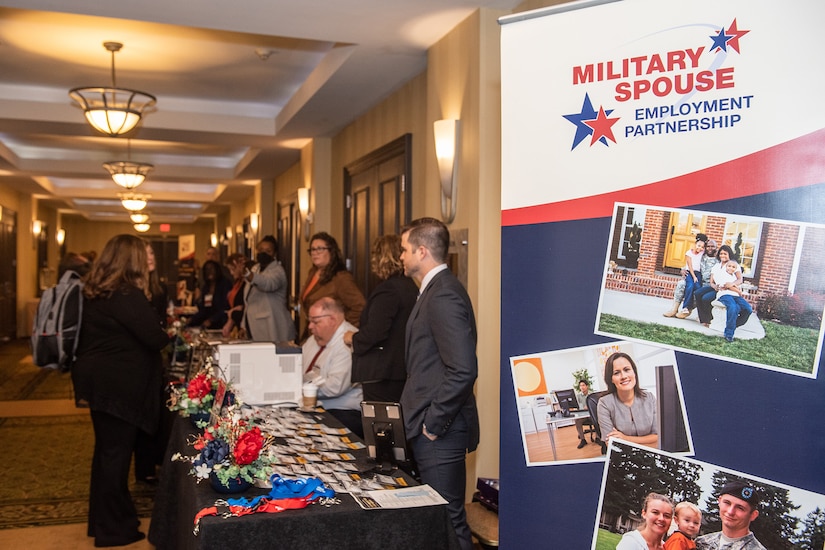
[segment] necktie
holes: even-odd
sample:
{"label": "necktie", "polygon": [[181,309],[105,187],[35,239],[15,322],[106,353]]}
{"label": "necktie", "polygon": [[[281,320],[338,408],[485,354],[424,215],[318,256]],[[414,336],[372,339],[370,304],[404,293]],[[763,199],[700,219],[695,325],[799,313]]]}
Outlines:
{"label": "necktie", "polygon": [[315,365],[318,358],[325,348],[325,346],[321,346],[315,355],[312,359],[307,369],[306,369],[305,373],[309,373],[313,368]]}

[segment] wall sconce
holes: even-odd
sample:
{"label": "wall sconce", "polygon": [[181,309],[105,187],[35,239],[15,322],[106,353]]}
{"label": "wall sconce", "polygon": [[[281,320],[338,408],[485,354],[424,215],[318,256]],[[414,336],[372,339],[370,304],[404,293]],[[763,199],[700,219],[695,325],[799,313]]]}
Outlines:
{"label": "wall sconce", "polygon": [[458,162],[456,160],[460,135],[459,131],[460,121],[456,119],[445,119],[434,122],[434,132],[436,155],[439,170],[441,187],[441,210],[444,223],[449,224],[454,220],[456,211],[457,181]]}
{"label": "wall sconce", "polygon": [[33,220],[31,225],[31,229],[33,240],[33,248],[37,248],[39,242],[44,229],[44,225],[42,221],[38,220]]}
{"label": "wall sconce", "polygon": [[231,226],[227,226],[225,231],[225,235],[228,240],[231,240],[233,237],[233,229]]}
{"label": "wall sconce", "polygon": [[218,237],[217,233],[212,232],[210,236],[210,243],[213,248],[218,246]]}
{"label": "wall sconce", "polygon": [[257,247],[257,236],[259,225],[259,215],[256,213],[251,213],[249,220],[249,244],[251,259],[255,259],[255,255]]}
{"label": "wall sconce", "polygon": [[58,246],[59,256],[62,259],[65,255],[66,251],[65,246],[65,241],[66,233],[64,228],[59,228],[56,233],[56,241]]}
{"label": "wall sconce", "polygon": [[309,188],[304,187],[297,190],[299,212],[303,221],[302,223],[304,231],[304,239],[309,242],[311,230],[309,229],[314,222],[314,214],[309,211],[310,192]]}

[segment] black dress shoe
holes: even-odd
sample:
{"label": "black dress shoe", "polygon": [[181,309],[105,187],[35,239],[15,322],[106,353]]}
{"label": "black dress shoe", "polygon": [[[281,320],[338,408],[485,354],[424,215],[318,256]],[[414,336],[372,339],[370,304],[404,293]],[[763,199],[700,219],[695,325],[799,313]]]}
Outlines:
{"label": "black dress shoe", "polygon": [[577,448],[580,449],[587,445],[587,441],[585,439],[581,439],[579,444],[578,444]]}

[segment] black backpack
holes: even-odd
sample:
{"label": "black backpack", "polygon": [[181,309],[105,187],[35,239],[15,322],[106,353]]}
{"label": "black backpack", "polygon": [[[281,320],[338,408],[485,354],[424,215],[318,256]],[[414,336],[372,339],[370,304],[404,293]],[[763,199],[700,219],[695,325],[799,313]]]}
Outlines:
{"label": "black backpack", "polygon": [[33,362],[36,366],[55,369],[64,372],[70,370],[75,358],[82,316],[83,300],[82,290],[83,286],[80,275],[71,270],[67,270],[56,285],[43,292],[33,324],[31,339]]}

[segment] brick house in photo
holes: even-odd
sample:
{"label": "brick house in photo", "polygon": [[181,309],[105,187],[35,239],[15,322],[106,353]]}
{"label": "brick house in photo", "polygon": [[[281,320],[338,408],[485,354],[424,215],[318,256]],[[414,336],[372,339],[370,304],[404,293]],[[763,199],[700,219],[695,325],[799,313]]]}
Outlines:
{"label": "brick house in photo", "polygon": [[[732,248],[745,272],[744,296],[755,309],[768,296],[803,295],[819,305],[825,297],[825,227],[762,219],[730,214],[654,208],[632,205],[618,205],[611,237],[605,289],[672,299],[675,287],[681,278],[680,271],[686,248],[693,245],[697,233],[704,233],[720,246],[726,244]],[[638,243],[630,242],[634,237]]]}

